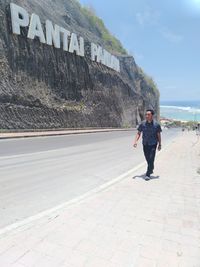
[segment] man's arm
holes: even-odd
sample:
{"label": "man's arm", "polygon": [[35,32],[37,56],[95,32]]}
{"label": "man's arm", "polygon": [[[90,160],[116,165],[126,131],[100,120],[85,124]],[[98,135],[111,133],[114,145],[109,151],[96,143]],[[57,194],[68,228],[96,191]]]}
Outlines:
{"label": "man's arm", "polygon": [[159,132],[157,133],[158,141],[158,149],[160,152],[161,148],[161,132]]}
{"label": "man's arm", "polygon": [[136,148],[137,147],[137,143],[140,138],[141,134],[141,133],[142,132],[138,131],[135,138],[134,145],[132,145]]}

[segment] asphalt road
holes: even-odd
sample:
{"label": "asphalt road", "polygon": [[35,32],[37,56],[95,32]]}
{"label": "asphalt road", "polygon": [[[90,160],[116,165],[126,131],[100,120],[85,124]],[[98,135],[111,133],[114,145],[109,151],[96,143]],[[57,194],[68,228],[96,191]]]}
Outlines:
{"label": "asphalt road", "polygon": [[[83,194],[94,188],[99,186],[106,182],[115,178],[136,166],[144,160],[142,152],[141,145],[136,149],[133,149],[132,145],[135,133],[134,131],[124,131],[120,132],[110,132],[50,137],[5,140],[0,140],[0,228],[4,227],[45,210],[56,206]],[[163,146],[172,141],[181,131],[171,129],[163,131]]]}

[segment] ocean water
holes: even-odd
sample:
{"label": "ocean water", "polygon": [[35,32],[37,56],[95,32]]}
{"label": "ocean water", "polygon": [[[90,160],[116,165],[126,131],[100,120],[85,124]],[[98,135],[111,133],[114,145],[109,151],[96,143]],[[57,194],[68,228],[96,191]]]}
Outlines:
{"label": "ocean water", "polygon": [[179,120],[190,121],[196,121],[200,122],[200,100],[198,101],[161,101],[160,112],[161,110],[161,117],[165,117],[166,118]]}

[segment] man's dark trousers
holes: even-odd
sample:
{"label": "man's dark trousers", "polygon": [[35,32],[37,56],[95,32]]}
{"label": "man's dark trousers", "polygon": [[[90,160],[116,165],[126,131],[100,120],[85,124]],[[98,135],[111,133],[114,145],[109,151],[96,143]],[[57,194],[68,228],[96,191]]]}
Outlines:
{"label": "man's dark trousers", "polygon": [[156,152],[157,144],[153,145],[143,145],[143,149],[144,153],[148,166],[147,170],[147,174],[148,176],[153,173],[154,167],[154,163]]}

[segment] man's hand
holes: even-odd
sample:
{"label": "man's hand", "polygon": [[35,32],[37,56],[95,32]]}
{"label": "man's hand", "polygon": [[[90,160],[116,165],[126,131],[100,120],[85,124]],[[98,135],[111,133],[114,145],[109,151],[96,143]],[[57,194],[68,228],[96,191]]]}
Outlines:
{"label": "man's hand", "polygon": [[138,131],[136,135],[136,137],[134,141],[133,147],[136,148],[137,148],[137,143],[140,138],[141,132]]}
{"label": "man's hand", "polygon": [[162,147],[160,143],[158,146],[158,151],[161,151]]}

